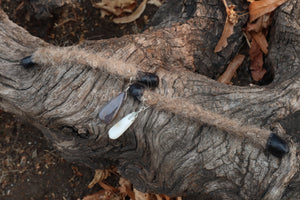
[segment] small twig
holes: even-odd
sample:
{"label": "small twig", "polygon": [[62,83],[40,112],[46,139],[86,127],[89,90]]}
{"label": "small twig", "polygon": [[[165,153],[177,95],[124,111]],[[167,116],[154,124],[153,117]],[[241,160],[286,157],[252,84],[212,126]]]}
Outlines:
{"label": "small twig", "polygon": [[67,23],[72,21],[75,22],[76,22],[76,19],[70,18],[71,19],[67,19],[62,22],[58,24],[55,24],[54,28],[57,28]]}
{"label": "small twig", "polygon": [[218,78],[218,81],[223,83],[226,84],[230,84],[232,78],[236,72],[236,71],[243,62],[245,57],[244,55],[238,54],[230,63],[227,67],[226,71]]}
{"label": "small twig", "polygon": [[21,2],[15,10],[14,9],[13,15],[16,16],[17,11],[21,9],[21,7],[22,9],[24,5],[24,1],[22,2]]}
{"label": "small twig", "polygon": [[13,170],[3,171],[1,170],[2,175],[5,175],[11,173],[17,172],[21,172],[21,170]]}
{"label": "small twig", "polygon": [[243,34],[249,47],[250,48],[251,48],[251,44],[247,36],[243,30]]}
{"label": "small twig", "polygon": [[[239,17],[243,17],[241,16],[249,15],[249,12],[244,13],[237,16]],[[237,12],[238,12],[238,11],[237,10]]]}
{"label": "small twig", "polygon": [[61,157],[57,155],[51,151],[47,150],[44,150],[44,151],[57,158],[59,158]]}
{"label": "small twig", "polygon": [[229,10],[227,2],[225,1],[227,0],[222,0],[224,5],[226,9],[227,12],[228,8]]}

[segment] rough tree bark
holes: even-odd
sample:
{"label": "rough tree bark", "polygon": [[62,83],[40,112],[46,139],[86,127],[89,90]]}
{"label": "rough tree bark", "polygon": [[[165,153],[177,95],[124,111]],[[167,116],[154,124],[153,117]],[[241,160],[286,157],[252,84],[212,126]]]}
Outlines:
{"label": "rough tree bark", "polygon": [[[274,80],[269,86],[240,87],[224,85],[209,78],[213,73],[208,69],[223,70],[222,66],[230,60],[242,45],[242,37],[241,29],[248,17],[242,17],[235,29],[235,34],[230,38],[228,47],[219,54],[215,54],[213,50],[221,34],[225,19],[225,9],[220,1],[210,1],[176,0],[176,4],[172,1],[166,1],[153,19],[154,26],[140,34],[99,41],[91,41],[69,48],[54,47],[38,38],[32,36],[25,30],[10,21],[4,12],[0,10],[0,107],[9,112],[22,116],[39,128],[44,134],[63,155],[67,159],[83,163],[93,168],[106,168],[115,164],[122,176],[130,180],[138,190],[166,194],[170,196],[185,195],[198,195],[206,199],[294,199],[299,198],[299,141],[287,135],[276,122],[290,114],[300,110],[300,22],[299,1],[295,0],[288,1],[276,11],[270,37],[270,47],[266,61],[274,70]],[[281,159],[276,158],[265,151],[259,138],[250,138],[235,134],[240,127],[226,127],[203,122],[181,110],[167,110],[164,106],[154,105],[149,109],[145,110],[124,135],[117,140],[110,140],[106,133],[112,125],[104,125],[97,117],[99,110],[111,99],[124,89],[128,81],[128,76],[112,71],[93,69],[78,58],[70,57],[68,62],[47,57],[48,49],[55,49],[57,53],[74,49],[107,59],[108,63],[102,65],[113,68],[116,63],[126,67],[127,65],[137,70],[155,72],[160,78],[159,87],[149,93],[189,103],[236,123],[241,127],[250,127],[265,131],[274,131],[289,142],[290,152]],[[42,64],[26,70],[18,63],[22,58],[32,54],[47,60],[48,65]],[[141,103],[128,96],[115,122],[127,114],[141,107]],[[241,10],[247,7],[246,1],[231,1]],[[289,184],[295,186],[296,190],[287,190]],[[209,77],[195,73],[197,71]]]}

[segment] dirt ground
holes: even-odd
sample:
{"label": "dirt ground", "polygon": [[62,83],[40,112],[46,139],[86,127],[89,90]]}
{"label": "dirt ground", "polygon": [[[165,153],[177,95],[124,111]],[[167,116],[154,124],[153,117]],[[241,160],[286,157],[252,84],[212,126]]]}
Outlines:
{"label": "dirt ground", "polygon": [[88,189],[87,185],[91,181],[94,172],[89,168],[76,164],[68,162],[61,158],[58,153],[51,148],[51,144],[47,143],[40,131],[9,114],[2,112],[0,114],[0,143],[1,175],[0,180],[1,186],[0,191],[1,199],[13,200],[32,199],[76,199],[97,191],[101,187],[96,185],[93,189]]}
{"label": "dirt ground", "polygon": [[[71,199],[81,199],[85,196],[101,190],[101,186],[95,185],[91,190],[87,187],[94,175],[94,171],[82,165],[71,163],[63,159],[58,152],[55,151],[39,131],[25,121],[0,110],[0,199],[11,200]],[[93,8],[90,1],[77,1],[82,3],[75,4],[72,6],[64,6],[60,8],[42,5],[36,0],[10,0],[0,1],[0,6],[9,16],[13,21],[25,28],[32,34],[41,38],[48,42],[56,45],[65,46],[80,42],[87,39],[102,39],[114,37],[119,37],[125,34],[130,34],[140,32],[143,30],[157,9],[155,6],[148,5],[143,15],[135,22],[122,25],[117,25],[112,22],[111,17],[100,19],[100,10]],[[300,112],[292,115],[288,118],[282,121],[283,125],[296,140],[300,141]],[[116,175],[108,178],[107,182],[112,185],[117,184]]]}

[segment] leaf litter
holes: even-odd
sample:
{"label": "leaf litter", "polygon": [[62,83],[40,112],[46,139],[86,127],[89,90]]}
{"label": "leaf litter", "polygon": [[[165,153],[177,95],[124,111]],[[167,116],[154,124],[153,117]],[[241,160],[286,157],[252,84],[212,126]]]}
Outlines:
{"label": "leaf litter", "polygon": [[279,6],[286,2],[288,0],[263,0],[259,1],[252,1],[249,6],[250,20],[250,22],[252,22],[256,20],[258,18],[273,11]]}
{"label": "leaf litter", "polygon": [[[182,200],[182,198],[180,197],[172,198],[165,195],[159,194],[144,193],[139,191],[133,187],[133,186],[129,181],[122,177],[118,174],[116,169],[114,168],[107,170],[103,170],[99,169],[95,170],[95,175],[88,187],[91,188],[97,184],[99,184],[102,188],[103,189],[93,194],[85,196],[82,200],[123,200],[127,199],[134,200]],[[112,174],[117,176],[119,178],[118,185],[119,186],[112,186],[107,183],[106,179],[108,179]]]}
{"label": "leaf litter", "polygon": [[[260,81],[264,76],[267,71],[264,67],[264,55],[268,54],[268,42],[266,37],[268,33],[270,26],[272,22],[272,15],[274,10],[288,0],[262,0],[258,1],[252,0],[246,0],[250,3],[249,6],[249,20],[243,34],[246,38],[247,42],[249,45],[249,55],[251,63],[250,66],[251,74],[253,81]],[[223,4],[224,4],[226,8],[227,16],[223,32],[221,37],[216,47],[215,48],[215,52],[219,52],[228,45],[227,40],[234,32],[234,25],[237,23],[238,17],[233,9],[235,5],[227,6],[226,0],[223,0]],[[220,76],[219,81],[227,84],[231,84],[229,78],[234,76],[238,67],[236,57],[228,66],[229,69],[226,70],[223,75]],[[230,15],[234,16],[234,22],[230,21]]]}
{"label": "leaf litter", "polygon": [[112,20],[112,21],[117,24],[123,24],[130,23],[136,20],[141,16],[145,9],[147,3],[150,4],[154,5],[158,7],[162,5],[161,4],[163,0],[144,0],[139,4],[141,5],[137,6],[137,1],[135,0],[103,0],[100,2],[94,2],[94,0],[92,0],[93,7],[101,9],[101,18],[105,18],[103,17],[112,15],[117,17]]}
{"label": "leaf litter", "polygon": [[130,15],[118,18],[114,18],[113,21],[113,22],[118,24],[129,23],[134,21],[140,17],[144,11],[146,7],[147,0],[143,0],[143,1],[134,12]]}
{"label": "leaf litter", "polygon": [[215,48],[214,52],[218,52],[220,51],[228,45],[227,40],[233,33],[233,29],[235,25],[238,21],[238,17],[236,12],[234,10],[235,6],[232,5],[230,6],[227,5],[226,0],[223,0],[223,2],[225,6],[227,14],[226,20],[222,35],[216,47]]}

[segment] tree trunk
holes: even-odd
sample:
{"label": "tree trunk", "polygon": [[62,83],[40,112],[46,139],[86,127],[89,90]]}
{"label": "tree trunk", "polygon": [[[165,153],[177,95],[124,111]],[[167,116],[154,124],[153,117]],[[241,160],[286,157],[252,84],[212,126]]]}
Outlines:
{"label": "tree trunk", "polygon": [[[170,196],[191,195],[198,195],[204,199],[262,199],[299,198],[299,140],[286,134],[277,122],[290,114],[300,110],[300,22],[299,1],[295,0],[288,1],[276,11],[269,41],[269,53],[265,61],[273,71],[274,81],[267,86],[242,87],[225,85],[212,79],[214,75],[223,71],[223,66],[233,58],[243,43],[243,36],[241,30],[248,18],[242,16],[235,28],[235,32],[229,39],[229,44],[224,50],[217,54],[213,52],[222,31],[226,17],[225,9],[221,1],[208,2],[188,0],[166,1],[152,20],[154,26],[140,34],[98,41],[90,41],[71,47],[55,47],[31,35],[25,30],[10,21],[4,12],[0,10],[0,107],[6,111],[22,116],[39,128],[66,159],[83,163],[93,168],[107,168],[112,165],[116,166],[122,176],[130,180],[138,190],[166,194]],[[151,107],[140,113],[138,118],[128,130],[117,140],[108,139],[107,132],[114,124],[128,113],[139,110],[143,104],[128,96],[113,123],[108,125],[103,124],[97,116],[103,106],[127,87],[130,78],[135,76],[137,71],[155,72],[160,79],[159,85],[155,90],[144,90],[144,102]],[[289,143],[289,152],[280,159],[268,153],[264,148],[271,132],[278,134]],[[19,63],[22,58],[30,55],[36,64],[33,68],[24,69]],[[232,1],[240,11],[247,6],[246,1]],[[297,188],[293,190],[286,189],[289,184]]]}

